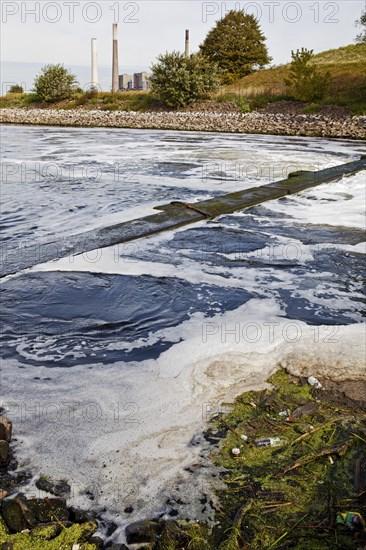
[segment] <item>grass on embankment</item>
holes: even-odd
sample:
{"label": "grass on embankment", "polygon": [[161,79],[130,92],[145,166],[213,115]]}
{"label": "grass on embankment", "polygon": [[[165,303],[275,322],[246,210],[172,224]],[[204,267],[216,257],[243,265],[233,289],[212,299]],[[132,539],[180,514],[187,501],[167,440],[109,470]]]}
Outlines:
{"label": "grass on embankment", "polygon": [[51,103],[37,102],[34,94],[21,94],[11,93],[0,98],[0,108],[25,108],[72,109],[84,109],[91,110],[95,109],[107,111],[147,111],[153,109],[160,109],[161,105],[155,97],[149,92],[138,92],[132,91],[130,92],[116,92],[118,93],[106,92],[93,93],[76,92],[71,99]]}
{"label": "grass on embankment", "polygon": [[[361,43],[323,52],[314,56],[313,63],[324,73],[329,72],[329,77],[327,90],[324,100],[311,104],[314,112],[323,105],[328,104],[340,105],[350,108],[354,114],[366,114],[366,43]],[[283,99],[290,99],[286,93],[286,88],[284,80],[289,74],[290,64],[289,64],[258,71],[245,77],[236,83],[227,86],[216,95],[218,99],[226,94],[228,98],[238,96],[247,101],[251,109],[259,108],[271,102]]]}

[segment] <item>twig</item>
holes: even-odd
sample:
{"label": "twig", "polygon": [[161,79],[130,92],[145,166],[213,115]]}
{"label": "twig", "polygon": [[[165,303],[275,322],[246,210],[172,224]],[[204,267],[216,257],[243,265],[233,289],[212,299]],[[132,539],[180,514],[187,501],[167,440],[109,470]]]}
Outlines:
{"label": "twig", "polygon": [[240,507],[236,514],[233,522],[234,526],[239,524],[242,520],[245,515],[253,505],[253,500],[250,500],[247,504]]}
{"label": "twig", "polygon": [[303,460],[298,461],[292,465],[285,468],[283,472],[276,475],[279,476],[283,475],[291,471],[323,457],[328,456],[332,454],[339,454],[347,448],[348,444],[346,443],[337,448],[327,449],[313,456],[308,457]]}
{"label": "twig", "polygon": [[357,434],[353,432],[350,432],[350,434],[359,439],[363,442],[366,443],[366,440]]}
{"label": "twig", "polygon": [[240,434],[241,435],[238,431],[233,428],[223,420],[221,418],[220,420],[224,426],[238,437],[240,438]]}
{"label": "twig", "polygon": [[304,434],[303,434],[290,443],[290,446],[292,446],[299,442],[304,440],[305,439],[309,436],[329,426],[335,422],[336,422],[340,419],[335,419],[331,421],[326,423],[321,426],[312,429]]}
{"label": "twig", "polygon": [[291,505],[293,505],[293,503],[291,502],[287,502],[285,503],[270,503],[261,506],[261,509],[265,509],[272,508],[283,507]]}

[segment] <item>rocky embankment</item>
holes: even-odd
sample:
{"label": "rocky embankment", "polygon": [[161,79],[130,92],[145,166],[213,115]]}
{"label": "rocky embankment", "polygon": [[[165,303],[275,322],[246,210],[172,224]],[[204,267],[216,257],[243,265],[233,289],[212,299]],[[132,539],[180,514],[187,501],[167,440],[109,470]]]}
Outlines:
{"label": "rocky embankment", "polygon": [[50,125],[63,126],[132,128],[137,129],[154,129],[260,134],[338,138],[366,139],[366,116],[328,116],[321,114],[290,114],[260,113],[256,112],[245,114],[234,112],[136,112],[88,110],[14,109],[0,109],[0,122],[10,124]]}

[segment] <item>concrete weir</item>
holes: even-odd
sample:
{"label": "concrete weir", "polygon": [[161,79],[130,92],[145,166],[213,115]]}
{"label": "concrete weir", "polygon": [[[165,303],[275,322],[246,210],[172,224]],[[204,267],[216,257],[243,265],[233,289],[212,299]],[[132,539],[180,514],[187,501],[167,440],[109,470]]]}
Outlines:
{"label": "concrete weir", "polygon": [[4,277],[45,262],[58,259],[70,255],[82,254],[96,249],[130,241],[155,234],[163,231],[176,229],[185,225],[252,207],[264,202],[300,192],[318,185],[340,179],[345,175],[350,175],[366,168],[366,155],[359,160],[315,172],[309,171],[294,172],[286,179],[261,186],[238,191],[215,198],[193,203],[174,202],[156,207],[159,212],[142,218],[90,231],[77,235],[51,242],[34,244],[25,243],[17,248],[7,249],[6,243],[1,251],[0,277]]}

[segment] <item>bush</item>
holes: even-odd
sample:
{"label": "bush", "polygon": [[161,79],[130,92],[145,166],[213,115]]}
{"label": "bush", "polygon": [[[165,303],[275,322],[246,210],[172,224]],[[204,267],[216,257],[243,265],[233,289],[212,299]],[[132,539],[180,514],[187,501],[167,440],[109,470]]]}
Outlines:
{"label": "bush", "polygon": [[75,75],[71,74],[63,65],[58,64],[56,65],[47,65],[41,69],[41,74],[37,76],[34,82],[34,91],[40,101],[53,102],[71,98],[76,89],[77,84]]}
{"label": "bush", "polygon": [[8,92],[9,94],[16,93],[24,93],[23,87],[17,84],[11,86]]}
{"label": "bush", "polygon": [[182,53],[174,52],[158,56],[158,63],[152,66],[151,87],[152,93],[160,100],[170,107],[176,108],[184,106],[193,101],[199,99],[206,97],[208,93],[217,89],[219,85],[219,75],[218,68],[207,60],[202,54],[193,54],[187,58]]}
{"label": "bush", "polygon": [[30,104],[37,103],[38,99],[38,96],[34,93],[29,93],[24,96],[24,102],[26,105]]}
{"label": "bush", "polygon": [[326,82],[329,75],[328,74],[321,74],[316,67],[310,63],[310,62],[314,56],[313,50],[302,49],[292,53],[292,61],[288,78],[285,78],[285,83],[289,94],[293,99],[301,101],[311,101],[323,99],[326,91]]}
{"label": "bush", "polygon": [[245,98],[242,97],[238,99],[237,100],[236,102],[239,108],[241,113],[244,114],[249,113],[251,109],[250,110],[250,106],[248,102]]}

